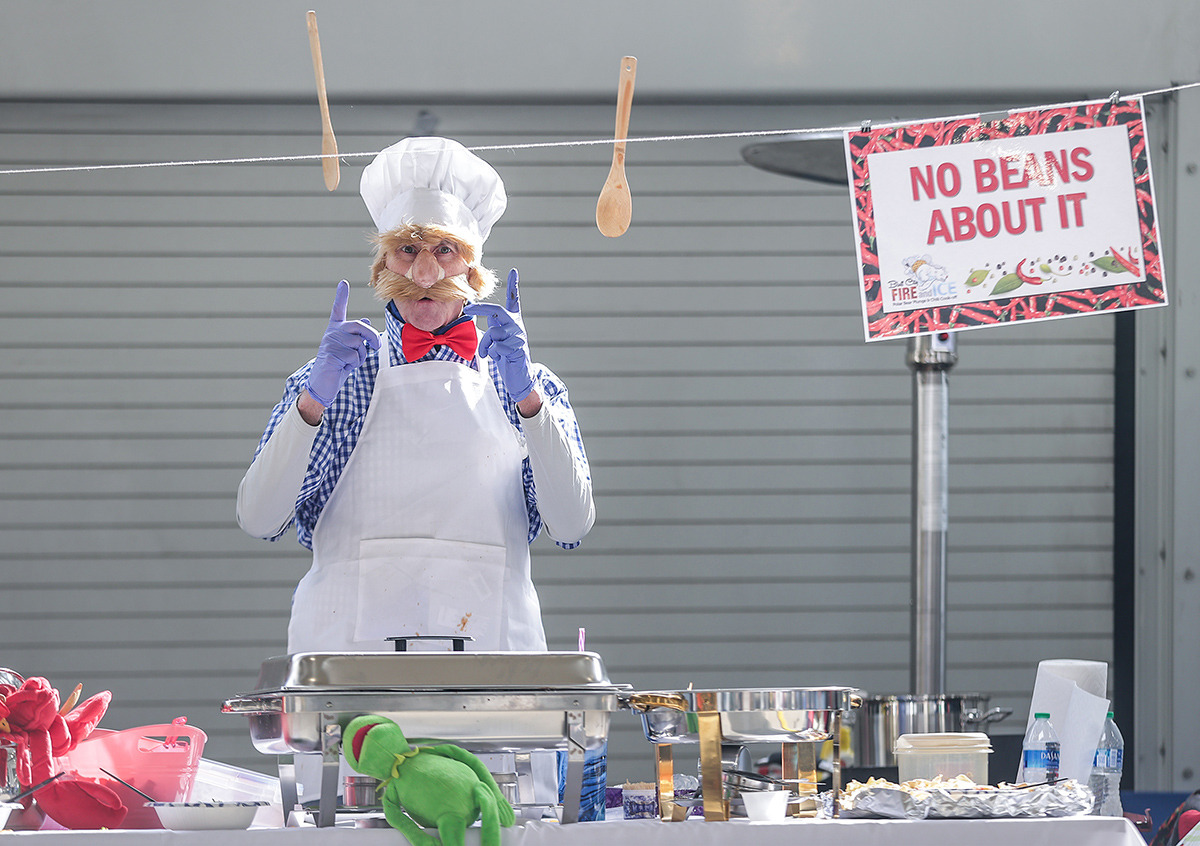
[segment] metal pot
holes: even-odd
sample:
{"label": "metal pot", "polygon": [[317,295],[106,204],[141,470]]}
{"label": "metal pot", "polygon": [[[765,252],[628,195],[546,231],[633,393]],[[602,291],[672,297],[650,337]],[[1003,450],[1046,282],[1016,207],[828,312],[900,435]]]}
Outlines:
{"label": "metal pot", "polygon": [[1012,708],[989,708],[989,695],[972,694],[899,695],[878,695],[865,697],[854,726],[855,766],[860,767],[893,767],[897,765],[893,749],[896,740],[901,734],[947,732],[985,732],[990,723],[1002,720],[1012,713]]}
{"label": "metal pot", "polygon": [[360,775],[346,775],[344,779],[342,804],[345,808],[362,810],[367,809],[378,809],[382,807],[378,791],[380,781],[372,777]]}

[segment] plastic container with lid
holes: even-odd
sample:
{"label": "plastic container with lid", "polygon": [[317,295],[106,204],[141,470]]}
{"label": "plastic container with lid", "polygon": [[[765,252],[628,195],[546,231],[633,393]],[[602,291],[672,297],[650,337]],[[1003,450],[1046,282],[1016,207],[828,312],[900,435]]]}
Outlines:
{"label": "plastic container with lid", "polygon": [[988,756],[992,751],[989,736],[981,732],[959,733],[925,733],[903,734],[897,738],[894,747],[899,773],[899,781],[903,782],[915,779],[932,779],[938,776],[949,779],[962,775],[979,784],[988,784]]}
{"label": "plastic container with lid", "polygon": [[263,802],[254,816],[253,827],[283,827],[285,819],[282,806],[280,778],[204,758],[200,758],[189,796],[192,801],[227,803]]}

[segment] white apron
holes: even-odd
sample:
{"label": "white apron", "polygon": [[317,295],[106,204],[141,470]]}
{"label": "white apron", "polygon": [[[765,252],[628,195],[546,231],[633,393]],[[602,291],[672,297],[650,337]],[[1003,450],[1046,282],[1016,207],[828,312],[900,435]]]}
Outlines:
{"label": "white apron", "polygon": [[405,635],[469,636],[468,650],[546,650],[538,599],[531,580],[527,516],[522,479],[522,461],[527,454],[523,434],[508,420],[484,364],[480,372],[458,363],[435,361],[392,366],[386,344],[380,355],[380,368],[359,440],[313,531],[313,565],[295,590],[289,627],[288,652],[389,651],[395,647],[385,638]]}

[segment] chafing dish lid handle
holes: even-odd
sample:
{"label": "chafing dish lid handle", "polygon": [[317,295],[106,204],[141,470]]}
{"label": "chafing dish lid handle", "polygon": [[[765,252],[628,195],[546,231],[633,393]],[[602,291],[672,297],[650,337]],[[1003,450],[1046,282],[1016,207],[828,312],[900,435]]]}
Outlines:
{"label": "chafing dish lid handle", "polygon": [[389,637],[385,639],[393,642],[395,651],[400,652],[406,652],[409,641],[444,641],[448,640],[452,642],[452,652],[463,652],[466,641],[474,642],[474,638],[470,636],[460,635],[449,636],[433,635],[415,635],[413,636],[399,636]]}

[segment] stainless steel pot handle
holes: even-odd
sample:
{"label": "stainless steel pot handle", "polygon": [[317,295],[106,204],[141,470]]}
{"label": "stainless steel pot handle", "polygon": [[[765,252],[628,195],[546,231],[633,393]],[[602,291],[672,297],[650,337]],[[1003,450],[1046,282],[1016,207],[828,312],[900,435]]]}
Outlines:
{"label": "stainless steel pot handle", "polygon": [[986,725],[993,722],[1001,721],[1013,713],[1013,708],[1009,707],[995,707],[982,714],[972,711],[963,715],[963,724],[972,724],[980,726]]}
{"label": "stainless steel pot handle", "polygon": [[221,708],[221,713],[283,713],[284,708],[282,699],[269,700],[245,698],[236,698],[225,701]]}
{"label": "stainless steel pot handle", "polygon": [[688,711],[687,701],[682,697],[674,694],[656,693],[635,693],[625,699],[625,703],[632,710],[644,712],[656,708],[666,708],[679,711]]}

